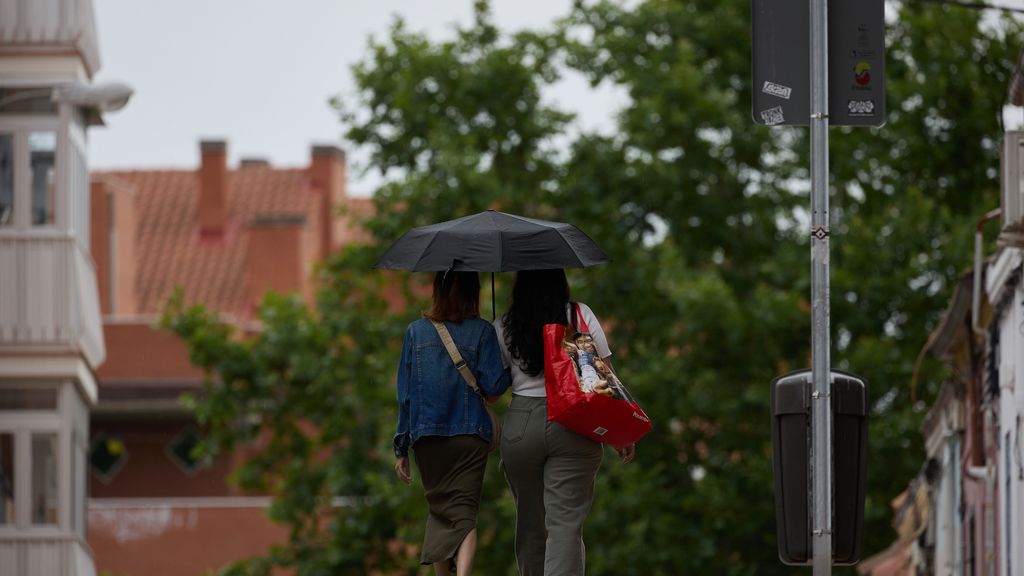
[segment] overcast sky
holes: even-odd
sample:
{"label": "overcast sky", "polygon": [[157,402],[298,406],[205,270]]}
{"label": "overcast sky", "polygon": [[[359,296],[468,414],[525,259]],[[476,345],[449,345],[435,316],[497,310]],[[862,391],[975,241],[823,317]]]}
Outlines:
{"label": "overcast sky", "polygon": [[[305,166],[313,143],[333,143],[348,148],[341,138],[342,127],[327,101],[333,95],[354,92],[349,67],[365,55],[368,35],[384,38],[395,13],[403,16],[411,30],[426,31],[433,39],[450,38],[454,24],[471,22],[472,0],[94,0],[102,65],[96,81],[124,81],[136,90],[126,109],[107,115],[108,126],[90,131],[91,167],[105,169],[195,167],[200,138],[226,138],[232,163],[243,157],[263,157],[276,166]],[[626,101],[624,94],[607,86],[593,92],[581,78],[573,77],[562,82],[549,93],[550,100],[579,115],[579,128],[610,130],[612,112]],[[568,12],[572,0],[493,0],[495,22],[505,30],[544,27]],[[350,171],[350,192],[369,194],[380,180]],[[350,162],[360,162],[360,154],[350,154]]]}

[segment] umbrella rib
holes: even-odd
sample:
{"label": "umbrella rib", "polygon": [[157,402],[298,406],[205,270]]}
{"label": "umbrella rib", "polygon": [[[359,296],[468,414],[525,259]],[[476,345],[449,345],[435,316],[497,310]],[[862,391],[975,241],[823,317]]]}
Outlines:
{"label": "umbrella rib", "polygon": [[498,268],[497,272],[505,272],[505,265],[503,249],[503,232],[499,227],[498,222],[496,218],[496,214],[500,214],[506,216],[512,216],[503,212],[495,211],[488,211],[487,213],[493,227],[497,236],[497,247],[498,253],[497,258]]}
{"label": "umbrella rib", "polygon": [[530,218],[514,214],[506,213],[502,212],[501,214],[505,215],[505,216],[536,225],[551,228],[556,228],[555,224],[565,224],[565,223],[542,220]]}
{"label": "umbrella rib", "polygon": [[416,263],[413,268],[414,271],[416,266],[423,260],[424,255],[439,237],[441,231],[437,231],[439,232],[434,233],[429,241],[416,259]]}
{"label": "umbrella rib", "polygon": [[505,264],[503,250],[503,246],[502,233],[500,230],[496,230],[497,237],[498,259],[498,263],[499,271],[505,271]]}
{"label": "umbrella rib", "polygon": [[586,268],[573,246],[569,244],[564,235],[558,232],[558,236],[567,247],[572,255],[575,257],[578,263],[579,267]]}

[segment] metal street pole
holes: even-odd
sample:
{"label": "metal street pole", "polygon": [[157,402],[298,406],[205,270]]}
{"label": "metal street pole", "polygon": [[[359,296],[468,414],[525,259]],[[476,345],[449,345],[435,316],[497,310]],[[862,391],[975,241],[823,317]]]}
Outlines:
{"label": "metal street pole", "polygon": [[832,558],[832,459],[830,392],[830,345],[829,231],[828,102],[828,29],[827,0],[810,0],[811,54],[810,78],[811,92],[811,162],[812,182],[811,205],[812,353],[812,377],[813,387],[811,407],[812,434],[810,472],[812,476],[812,510],[813,576],[827,576],[831,574]]}

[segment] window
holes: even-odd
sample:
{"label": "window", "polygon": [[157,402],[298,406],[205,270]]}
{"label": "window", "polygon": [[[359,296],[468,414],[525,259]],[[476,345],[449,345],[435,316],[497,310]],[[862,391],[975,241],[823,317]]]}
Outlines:
{"label": "window", "polygon": [[55,132],[31,132],[28,139],[30,154],[32,209],[32,225],[54,225],[55,186],[55,162],[57,138]]}
{"label": "window", "polygon": [[52,97],[52,88],[44,87],[26,87],[22,88],[0,88],[0,115],[33,115],[37,114],[48,115],[53,115],[57,113],[57,106]]}
{"label": "window", "polygon": [[34,388],[12,388],[0,389],[0,411],[37,410],[57,410],[57,388],[32,387]]}
{"label": "window", "polygon": [[86,532],[87,524],[87,502],[88,498],[86,481],[87,477],[86,467],[87,441],[83,434],[77,428],[72,431],[72,471],[73,493],[71,528],[84,539],[88,536]]}
{"label": "window", "polygon": [[71,508],[77,503],[73,500],[85,491],[75,493],[75,478],[67,478],[69,474],[83,475],[87,460],[83,457],[75,461],[72,431],[66,428],[66,422],[78,419],[79,426],[87,426],[85,401],[80,397],[60,394],[62,390],[73,389],[74,382],[57,383],[40,381],[36,383],[11,383],[0,386],[0,528],[30,531],[52,532],[62,523],[73,528],[76,518]]}
{"label": "window", "polygon": [[14,470],[14,435],[10,433],[0,433],[0,525],[13,525],[16,518],[15,514],[14,483],[15,479]]}
{"label": "window", "polygon": [[967,545],[966,564],[969,576],[974,576],[977,574],[976,549],[976,525],[973,513],[969,517],[968,521],[967,540]]}
{"label": "window", "polygon": [[32,476],[31,488],[32,492],[32,523],[39,525],[53,525],[57,523],[57,463],[56,459],[58,454],[56,433],[33,433],[31,438]]}
{"label": "window", "polygon": [[202,461],[194,455],[194,451],[199,442],[199,437],[194,430],[190,428],[186,428],[169,442],[167,446],[168,455],[179,467],[189,475],[195,474],[203,465]]}
{"label": "window", "polygon": [[1003,513],[1005,541],[1007,545],[1004,549],[1006,561],[1006,572],[1007,576],[1013,576],[1012,567],[1013,533],[1012,535],[1013,515],[1012,496],[1011,451],[1010,449],[1011,445],[1010,432],[1007,430],[1002,448],[1004,455],[1004,469],[1005,483],[1004,488],[1005,508]]}
{"label": "window", "polygon": [[14,162],[14,135],[10,133],[0,133],[0,226],[7,226],[13,223],[14,195],[14,176],[13,172]]}
{"label": "window", "polygon": [[57,224],[57,163],[58,147],[63,152],[64,143],[58,136],[61,125],[56,106],[50,99],[51,89],[13,89],[0,87],[0,227],[13,227],[24,229],[31,226],[48,227]]}
{"label": "window", "polygon": [[95,476],[104,483],[110,483],[123,466],[129,456],[124,443],[119,439],[111,437],[104,433],[100,433],[94,439],[90,455],[90,466]]}

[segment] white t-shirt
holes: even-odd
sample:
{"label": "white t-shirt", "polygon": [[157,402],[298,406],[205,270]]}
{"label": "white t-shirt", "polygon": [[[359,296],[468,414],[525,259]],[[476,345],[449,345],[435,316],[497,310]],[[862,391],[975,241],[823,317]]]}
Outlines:
{"label": "white t-shirt", "polygon": [[[543,372],[535,376],[531,376],[523,371],[517,362],[511,356],[506,343],[502,317],[493,322],[496,331],[504,367],[511,367],[512,382],[511,387],[513,394],[530,397],[546,397],[546,392]],[[611,356],[606,337],[597,318],[586,304],[579,302],[579,308],[585,322],[593,338],[598,357],[604,359]],[[567,306],[567,315],[573,312]]]}

